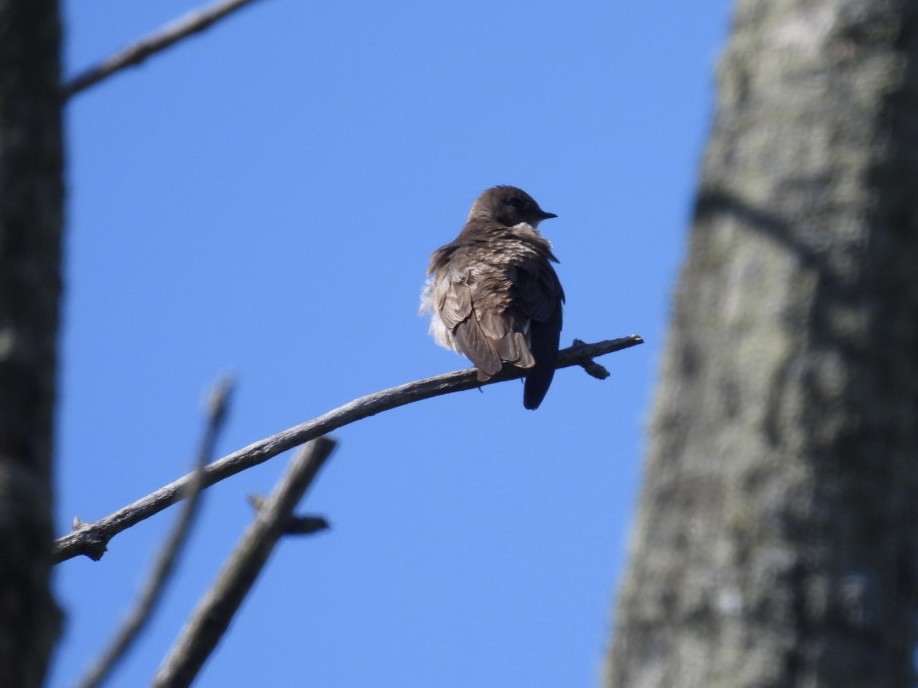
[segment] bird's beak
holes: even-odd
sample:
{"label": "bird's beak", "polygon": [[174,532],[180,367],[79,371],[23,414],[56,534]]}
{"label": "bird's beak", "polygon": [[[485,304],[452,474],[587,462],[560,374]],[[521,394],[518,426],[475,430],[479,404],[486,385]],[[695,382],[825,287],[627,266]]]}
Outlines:
{"label": "bird's beak", "polygon": [[548,212],[542,211],[541,210],[541,215],[540,220],[556,218],[557,216],[556,214]]}

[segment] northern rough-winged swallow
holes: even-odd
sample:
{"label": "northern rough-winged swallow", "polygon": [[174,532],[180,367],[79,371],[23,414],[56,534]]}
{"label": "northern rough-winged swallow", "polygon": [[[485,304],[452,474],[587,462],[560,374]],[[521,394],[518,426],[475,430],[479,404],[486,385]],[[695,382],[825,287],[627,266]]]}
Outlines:
{"label": "northern rough-winged swallow", "polygon": [[549,241],[538,232],[538,223],[557,215],[542,210],[534,199],[521,189],[510,186],[495,186],[482,193],[472,205],[465,225],[456,239],[436,250],[431,257],[420,312],[431,312],[430,332],[439,344],[467,356],[478,367],[478,380],[485,381],[500,371],[504,361],[527,370],[524,389],[524,408],[535,409],[541,403],[553,379],[562,324],[563,290],[551,262],[557,262]]}

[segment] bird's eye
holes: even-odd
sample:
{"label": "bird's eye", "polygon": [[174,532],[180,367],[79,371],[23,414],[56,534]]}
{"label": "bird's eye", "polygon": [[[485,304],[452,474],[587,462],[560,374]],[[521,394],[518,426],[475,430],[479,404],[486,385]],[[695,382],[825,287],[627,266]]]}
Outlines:
{"label": "bird's eye", "polygon": [[523,200],[519,198],[511,198],[508,203],[514,208],[518,210],[523,208],[524,204]]}

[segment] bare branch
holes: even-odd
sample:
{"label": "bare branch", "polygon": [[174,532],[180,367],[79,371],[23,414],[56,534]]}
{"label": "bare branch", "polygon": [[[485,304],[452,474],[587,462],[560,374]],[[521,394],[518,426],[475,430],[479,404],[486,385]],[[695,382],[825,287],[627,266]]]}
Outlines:
{"label": "bare branch", "polygon": [[[522,377],[526,372],[509,365],[487,382],[478,382],[474,368],[420,380],[364,396],[313,419],[253,443],[214,462],[205,468],[202,482],[205,488],[303,443],[329,433],[345,425],[390,409],[435,396],[471,389]],[[56,563],[82,554],[97,560],[102,557],[111,538],[122,531],[170,506],[184,497],[191,476],[187,475],[94,523],[75,522],[74,531],[56,540],[52,560]],[[595,357],[643,344],[641,336],[631,335],[622,338],[572,346],[559,352],[558,368],[588,365]]]}
{"label": "bare branch", "polygon": [[335,447],[335,442],[329,438],[321,437],[306,445],[293,459],[286,474],[259,509],[254,520],[245,533],[215,582],[198,605],[169,654],[162,664],[153,682],[154,686],[176,688],[190,685],[230,624],[233,617],[267,561],[277,542],[285,533],[293,517],[293,511],[325,461]]}
{"label": "bare branch", "polygon": [[138,65],[154,54],[167,48],[181,40],[206,29],[219,20],[240,9],[255,0],[224,0],[209,7],[191,12],[165,26],[157,32],[142,39],[98,64],[82,72],[61,87],[62,97],[66,99],[128,67]]}
{"label": "bare branch", "polygon": [[134,608],[127,616],[110,644],[79,684],[80,688],[94,688],[105,681],[135,641],[152,616],[172,575],[197,515],[201,501],[203,470],[212,457],[217,436],[223,427],[233,383],[231,379],[225,378],[215,386],[208,403],[208,418],[186,493],[187,500],[159,554],[141,595]]}

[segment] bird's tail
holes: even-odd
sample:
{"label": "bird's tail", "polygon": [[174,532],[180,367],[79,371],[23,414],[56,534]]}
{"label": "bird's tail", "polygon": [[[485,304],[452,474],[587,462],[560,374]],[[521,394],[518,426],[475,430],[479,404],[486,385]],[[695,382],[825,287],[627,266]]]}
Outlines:
{"label": "bird's tail", "polygon": [[530,350],[535,360],[535,364],[526,375],[523,402],[526,409],[534,410],[541,404],[550,386],[554,376],[560,338],[560,328],[556,322],[541,323],[533,320],[530,325]]}

